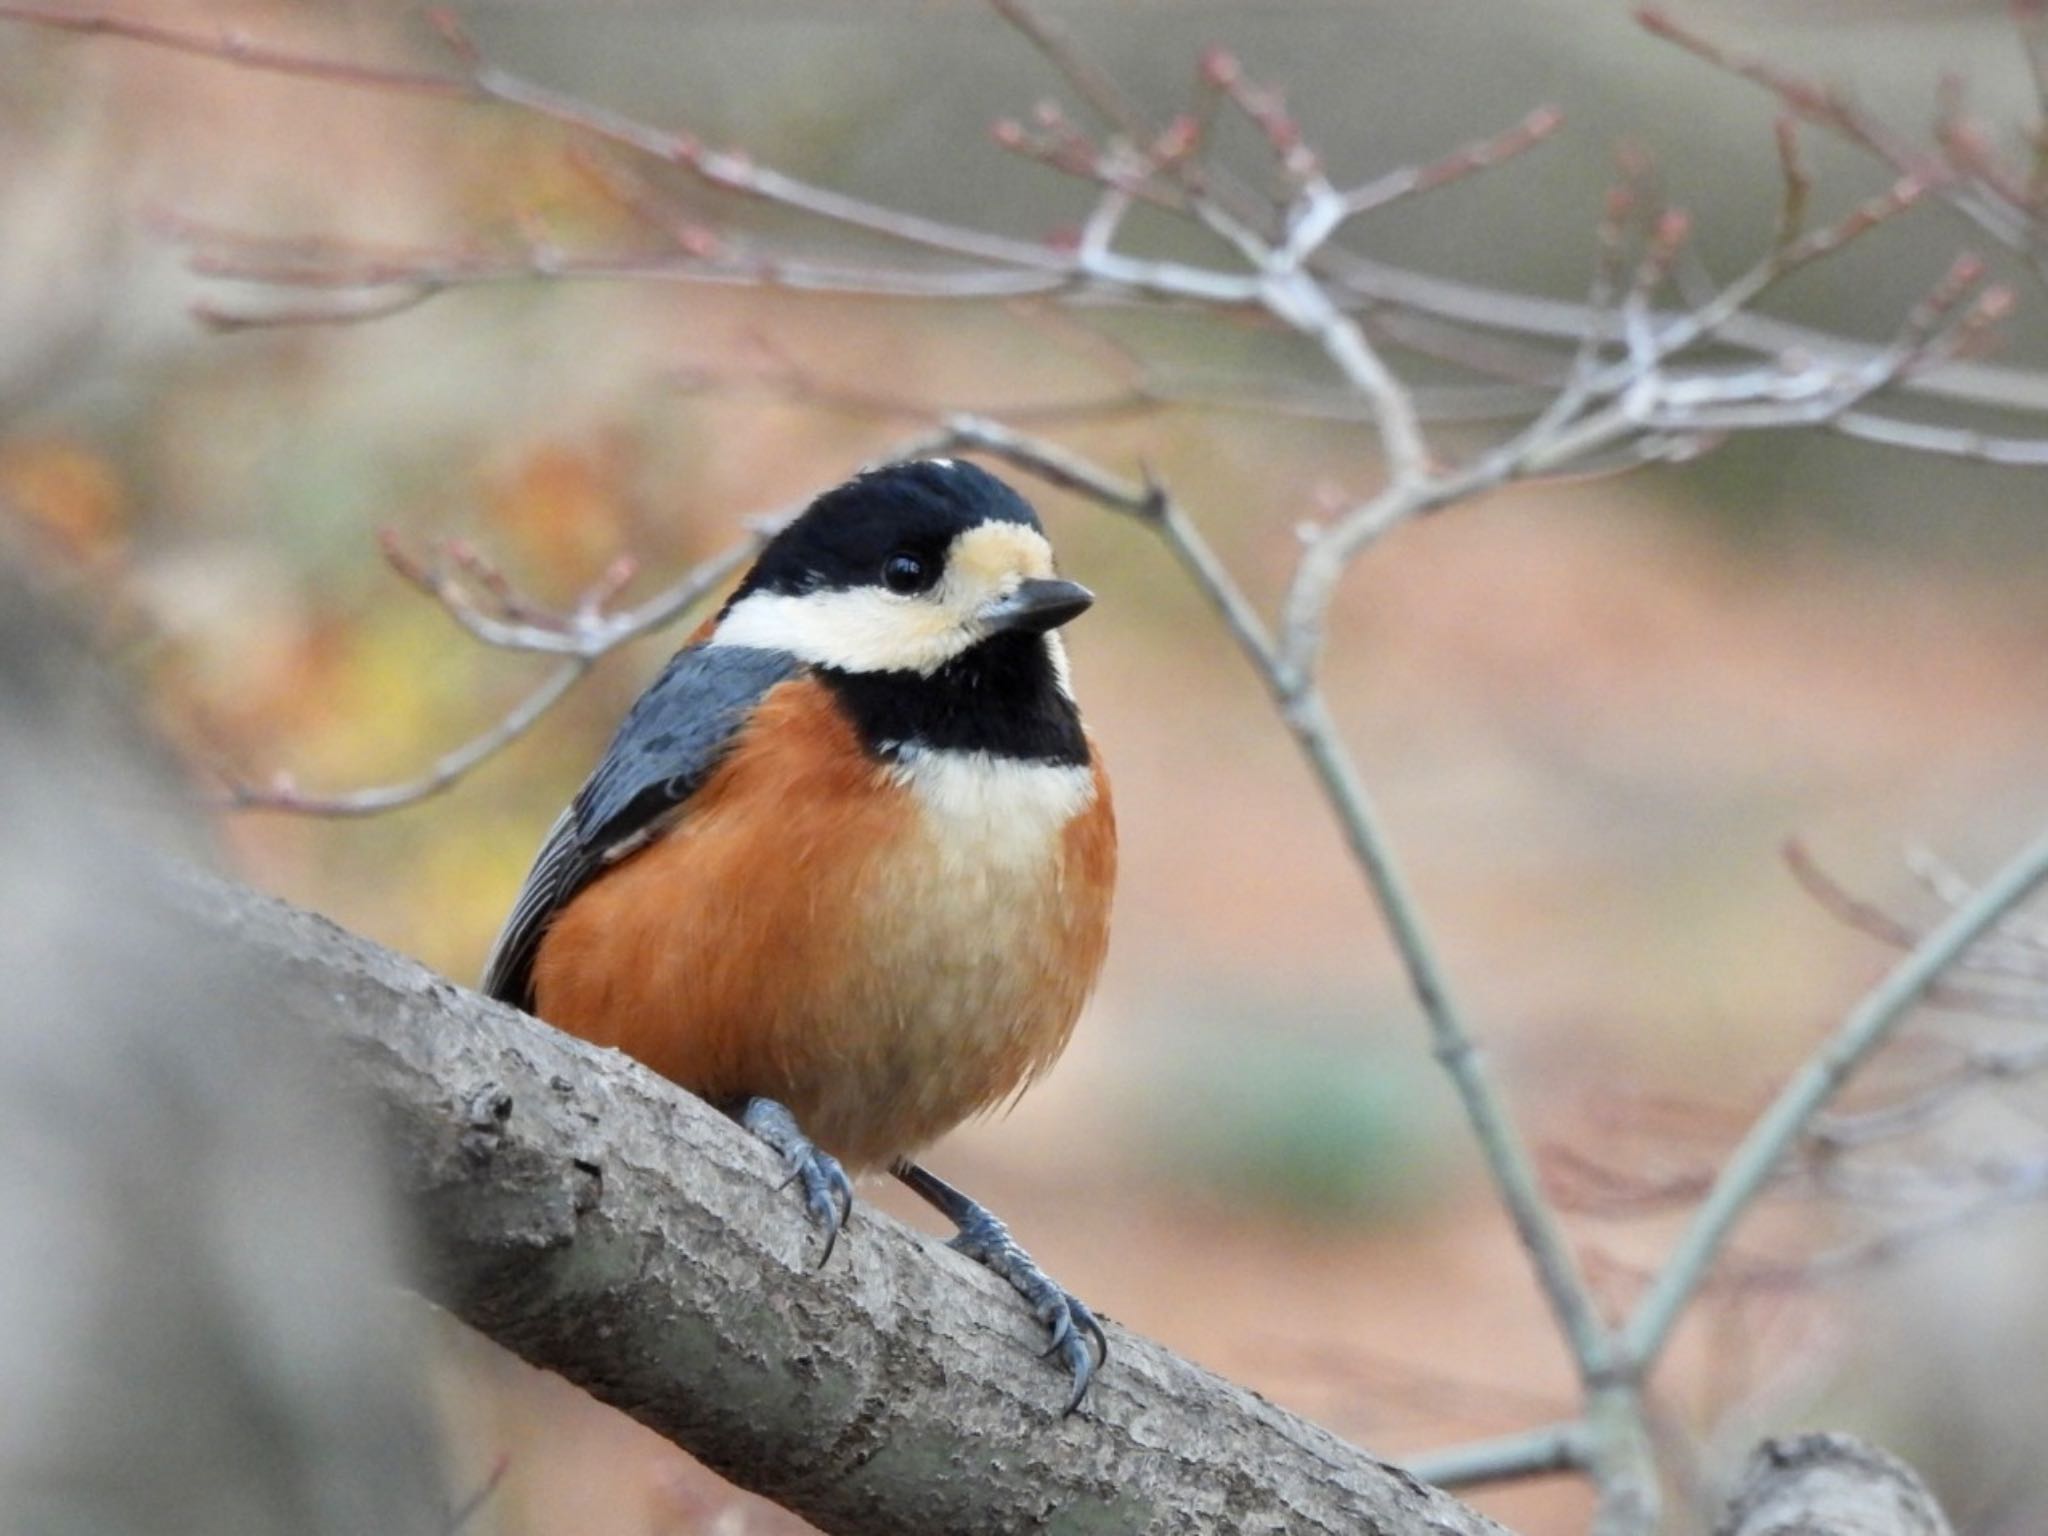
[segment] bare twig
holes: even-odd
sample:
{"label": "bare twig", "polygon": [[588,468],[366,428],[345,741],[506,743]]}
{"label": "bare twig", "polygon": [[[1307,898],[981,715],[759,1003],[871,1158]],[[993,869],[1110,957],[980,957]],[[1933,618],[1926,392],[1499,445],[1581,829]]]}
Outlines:
{"label": "bare twig", "polygon": [[1587,1465],[1589,1449],[1584,1425],[1576,1421],[1489,1440],[1451,1447],[1407,1459],[1406,1466],[1417,1478],[1440,1487],[1455,1488],[1581,1470]]}
{"label": "bare twig", "polygon": [[[1996,933],[1973,956],[1973,961],[2029,979],[2048,982],[2048,925],[2028,913],[2010,913],[1998,923]],[[1952,909],[1969,899],[1973,891],[1968,879],[1931,849],[1917,843],[1908,843],[1902,856],[1905,867],[1944,907]]]}
{"label": "bare twig", "polygon": [[[1914,144],[1888,129],[1844,92],[1797,75],[1762,58],[1729,50],[1655,5],[1638,9],[1637,18],[1650,33],[1668,40],[1721,69],[1755,83],[1776,97],[1785,112],[1823,129],[1884,163],[1899,175],[1925,183],[1939,199],[2020,258],[2041,281],[2048,284],[2048,246],[2043,246],[2048,206],[2039,196],[2039,165],[2007,166],[1986,132],[1965,117],[1950,85],[1936,119],[1936,144],[1931,148]],[[2040,43],[2030,4],[2015,6],[2023,48],[2039,79]]]}
{"label": "bare twig", "polygon": [[1645,1370],[1654,1362],[1732,1228],[1761,1191],[1795,1141],[1853,1071],[1890,1037],[1908,1010],[1978,940],[2048,878],[2048,834],[2026,847],[1925,937],[1891,974],[1852,1011],[1828,1043],[1796,1073],[1734,1152],[1625,1330],[1624,1339],[1630,1358]]}
{"label": "bare twig", "polygon": [[1119,83],[1080,46],[1061,22],[1018,0],[990,0],[991,8],[1038,48],[1091,108],[1135,147],[1153,136],[1140,109],[1125,93]]}
{"label": "bare twig", "polygon": [[[1345,221],[1421,193],[1432,191],[1522,155],[1557,133],[1564,126],[1564,115],[1554,107],[1535,108],[1518,123],[1494,137],[1470,143],[1429,164],[1405,168],[1379,176],[1339,195]],[[1331,227],[1332,236],[1340,226]]]}
{"label": "bare twig", "polygon": [[[1355,304],[1392,309],[1486,332],[1575,345],[1590,332],[1605,334],[1613,319],[1596,305],[1500,290],[1402,268],[1332,248],[1321,254],[1332,281]],[[1960,404],[2036,412],[2048,410],[2048,375],[1976,362],[1950,362],[1903,382],[1904,393]],[[1731,315],[1718,329],[1717,341],[1767,359],[1797,354],[1835,368],[1851,369],[1864,365],[1880,349],[1756,311]],[[1666,308],[1653,317],[1660,329],[1684,318],[1684,308]]]}
{"label": "bare twig", "polygon": [[1843,412],[1824,425],[1844,436],[1892,447],[2010,467],[2033,468],[2048,466],[2048,438],[2024,438],[1988,434],[1977,430],[1901,420],[1874,413],[1854,410]]}
{"label": "bare twig", "polygon": [[[1852,1149],[1923,1130],[1945,1113],[1959,1106],[1969,1092],[1994,1084],[2013,1083],[2048,1073],[2048,1041],[2012,1047],[1977,1046],[1966,1051],[1957,1063],[1907,1095],[1873,1107],[1815,1116],[1806,1133],[1814,1142],[1832,1151]],[[1937,995],[1930,989],[1930,1001]]]}
{"label": "bare twig", "polygon": [[[1929,989],[1929,1000],[1946,1007],[1998,1016],[2038,1019],[2048,1017],[2048,998],[2041,989],[2048,983],[2048,954],[2031,942],[2012,943],[2003,934],[1991,934],[1977,944],[1957,973],[1970,979],[1944,981]],[[1898,949],[1910,949],[1925,937],[1925,929],[1898,918],[1870,902],[1854,896],[1822,868],[1805,845],[1794,838],[1782,850],[1788,867],[1805,891],[1842,923]],[[1970,888],[1944,868],[1940,893],[1951,910],[1970,898]],[[1988,990],[1988,984],[2002,978],[2028,984],[2017,993]]]}
{"label": "bare twig", "polygon": [[263,784],[230,777],[221,800],[228,809],[278,812],[339,818],[358,818],[377,815],[421,802],[449,788],[524,735],[576,685],[595,661],[575,656],[560,663],[534,688],[490,725],[410,779],[332,794],[304,791],[289,774],[276,774]]}
{"label": "bare twig", "polygon": [[[527,733],[607,655],[637,639],[675,623],[739,571],[758,549],[764,535],[786,512],[756,522],[756,530],[635,607],[609,614],[603,610],[626,571],[615,566],[572,613],[552,618],[530,609],[501,587],[500,605],[511,602],[511,615],[488,613],[458,586],[444,567],[421,564],[387,540],[386,557],[403,577],[435,598],[458,624],[478,640],[498,648],[561,658],[536,686],[493,723],[410,779],[331,795],[307,792],[283,775],[261,784],[229,779],[225,802],[232,808],[347,818],[370,816],[418,803],[447,789]],[[472,574],[492,569],[472,556],[467,562]]]}
{"label": "bare twig", "polygon": [[1704,1194],[1711,1183],[1711,1174],[1695,1168],[1658,1175],[1608,1165],[1571,1147],[1546,1148],[1544,1160],[1545,1185],[1561,1208],[1606,1217],[1665,1212],[1690,1204]]}

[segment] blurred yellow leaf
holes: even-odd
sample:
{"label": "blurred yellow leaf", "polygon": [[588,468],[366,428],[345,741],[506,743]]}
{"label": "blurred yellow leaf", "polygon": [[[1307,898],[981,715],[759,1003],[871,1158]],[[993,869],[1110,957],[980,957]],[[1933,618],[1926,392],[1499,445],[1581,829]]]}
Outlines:
{"label": "blurred yellow leaf", "polygon": [[0,446],[0,501],[10,506],[40,540],[62,559],[81,565],[97,565],[119,556],[125,548],[129,506],[120,478],[107,460],[72,439],[59,438],[10,442]]}

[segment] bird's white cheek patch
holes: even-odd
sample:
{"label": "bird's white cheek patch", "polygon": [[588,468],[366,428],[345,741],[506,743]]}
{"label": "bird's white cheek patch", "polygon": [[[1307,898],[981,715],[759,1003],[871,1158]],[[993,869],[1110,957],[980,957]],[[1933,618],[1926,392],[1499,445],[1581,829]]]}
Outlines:
{"label": "bird's white cheek patch", "polygon": [[930,673],[968,648],[978,636],[959,627],[954,617],[928,602],[899,597],[869,587],[800,594],[756,592],[733,606],[709,639],[711,645],[745,646],[786,652],[809,664],[855,672],[900,671]]}

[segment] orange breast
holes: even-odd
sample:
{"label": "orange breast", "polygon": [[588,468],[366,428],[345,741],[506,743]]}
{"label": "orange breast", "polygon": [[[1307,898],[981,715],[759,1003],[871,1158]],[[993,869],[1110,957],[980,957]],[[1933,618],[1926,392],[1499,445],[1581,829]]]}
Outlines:
{"label": "orange breast", "polygon": [[1019,777],[987,779],[949,761],[944,772],[895,771],[870,759],[822,685],[803,679],[774,689],[734,752],[698,793],[675,829],[592,882],[553,923],[533,968],[537,1014],[584,1038],[621,1049],[695,1092],[717,1099],[763,1094],[788,1104],[812,1138],[854,1167],[885,1165],[1018,1090],[1061,1050],[1104,958],[1114,868],[1114,821],[1099,764],[1065,806],[1072,784]]}

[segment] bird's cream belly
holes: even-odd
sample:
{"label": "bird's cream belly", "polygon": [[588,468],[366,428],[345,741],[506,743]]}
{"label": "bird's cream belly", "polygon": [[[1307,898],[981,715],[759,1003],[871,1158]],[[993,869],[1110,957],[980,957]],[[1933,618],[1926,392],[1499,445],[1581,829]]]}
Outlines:
{"label": "bird's cream belly", "polygon": [[1062,1049],[1093,969],[1075,942],[1091,926],[1067,908],[1065,827],[1093,800],[1093,781],[1087,769],[934,753],[910,757],[891,772],[919,807],[913,830],[874,862],[865,884],[861,926],[828,1029],[847,1043],[821,1079],[804,1084],[799,1112],[813,1138],[858,1164],[907,1155],[972,1114],[999,1103],[1023,1086]]}

